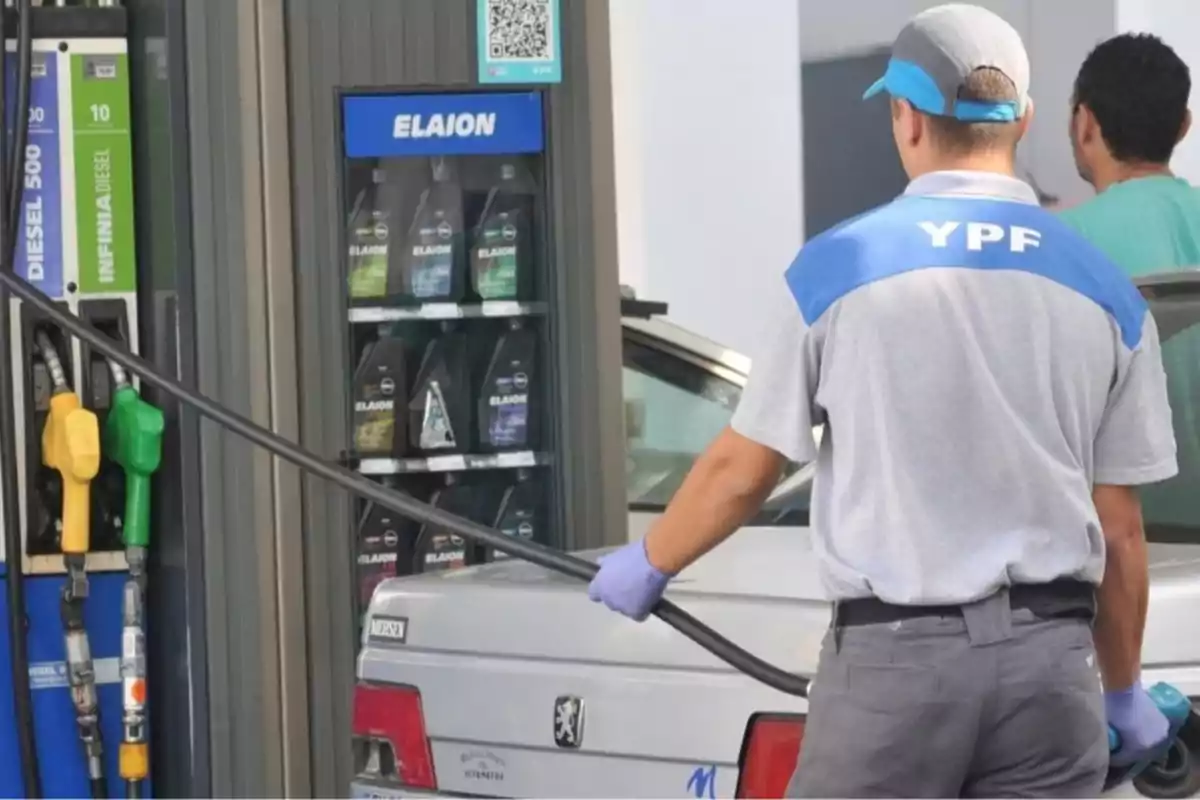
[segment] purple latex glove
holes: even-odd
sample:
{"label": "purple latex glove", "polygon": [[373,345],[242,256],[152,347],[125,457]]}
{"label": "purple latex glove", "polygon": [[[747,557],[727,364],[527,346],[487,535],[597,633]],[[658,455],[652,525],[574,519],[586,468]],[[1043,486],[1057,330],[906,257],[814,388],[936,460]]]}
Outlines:
{"label": "purple latex glove", "polygon": [[649,562],[643,539],[629,544],[599,559],[600,570],[589,585],[588,594],[593,601],[602,602],[609,608],[639,622],[645,620],[664,592],[670,577],[657,569]]}
{"label": "purple latex glove", "polygon": [[1139,761],[1151,754],[1164,743],[1169,733],[1169,722],[1139,682],[1124,690],[1106,692],[1104,696],[1108,723],[1118,734],[1119,748],[1111,757],[1114,764],[1131,764]]}

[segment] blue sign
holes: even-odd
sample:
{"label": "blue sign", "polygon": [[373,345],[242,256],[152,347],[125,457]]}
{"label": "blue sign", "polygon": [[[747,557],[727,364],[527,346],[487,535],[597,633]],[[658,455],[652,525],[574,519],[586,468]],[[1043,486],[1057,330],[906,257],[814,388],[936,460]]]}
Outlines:
{"label": "blue sign", "polygon": [[558,83],[562,82],[562,68],[559,0],[477,0],[477,26],[478,82],[485,84],[537,84]]}
{"label": "blue sign", "polygon": [[349,158],[410,156],[538,153],[544,149],[542,102],[538,92],[520,93],[369,95],[356,95],[343,97],[343,117],[345,154]]}
{"label": "blue sign", "polygon": [[[23,201],[18,224],[15,271],[53,300],[62,298],[64,289],[59,136],[57,61],[55,53],[33,53],[27,146],[26,144]],[[11,55],[6,60],[6,81],[9,99],[15,97],[15,80],[16,58]],[[6,115],[6,125],[11,136],[15,104],[10,102]]]}

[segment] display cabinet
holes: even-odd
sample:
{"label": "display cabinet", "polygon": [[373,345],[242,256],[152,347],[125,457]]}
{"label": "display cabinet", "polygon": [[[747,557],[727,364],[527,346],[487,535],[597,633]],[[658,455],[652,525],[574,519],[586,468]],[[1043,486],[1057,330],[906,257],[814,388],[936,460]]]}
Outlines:
{"label": "display cabinet", "polygon": [[[547,300],[559,265],[549,259],[543,98],[540,92],[432,93],[343,95],[343,198],[345,214],[344,273],[352,375],[347,377],[349,458],[361,473],[450,512],[513,535],[551,545],[562,514],[555,472],[555,427],[550,419],[557,385],[549,359],[555,328]],[[361,503],[352,522],[359,614],[378,583],[387,577],[463,567],[501,557],[434,526],[420,524],[369,503]]]}

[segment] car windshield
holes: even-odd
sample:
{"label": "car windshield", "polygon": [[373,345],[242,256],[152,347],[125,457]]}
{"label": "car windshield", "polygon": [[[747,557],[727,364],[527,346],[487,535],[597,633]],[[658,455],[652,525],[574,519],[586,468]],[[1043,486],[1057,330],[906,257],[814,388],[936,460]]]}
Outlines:
{"label": "car windshield", "polygon": [[[624,393],[626,413],[627,495],[630,511],[662,512],[700,453],[730,420],[741,393],[740,385],[703,362],[644,339],[627,335],[624,348]],[[1200,295],[1163,290],[1151,299],[1151,308],[1159,327],[1176,437],[1180,472],[1174,479],[1142,488],[1143,509],[1149,541],[1200,544],[1200,455]],[[809,519],[811,469],[792,467],[751,525],[808,525]]]}
{"label": "car windshield", "polygon": [[740,386],[699,362],[686,359],[683,353],[674,352],[652,344],[647,340],[627,336],[623,350],[623,384],[626,424],[626,455],[627,499],[632,510],[661,511],[676,491],[699,454],[729,422],[740,395]]}
{"label": "car windshield", "polygon": [[[627,330],[623,348],[623,388],[625,409],[627,502],[630,511],[657,513],[663,511],[701,452],[730,421],[741,394],[741,375],[650,336]],[[807,484],[797,472],[797,465],[790,465],[782,477],[779,492],[786,492],[786,508],[778,507],[768,518],[776,524],[807,524]],[[802,517],[789,513],[779,513],[804,509]],[[786,491],[795,484],[796,491]]]}

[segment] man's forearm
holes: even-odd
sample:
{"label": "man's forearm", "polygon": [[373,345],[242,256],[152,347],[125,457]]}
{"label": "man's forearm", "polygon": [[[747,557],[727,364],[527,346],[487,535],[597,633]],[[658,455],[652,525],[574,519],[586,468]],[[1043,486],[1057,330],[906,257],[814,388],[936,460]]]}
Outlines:
{"label": "man's forearm", "polygon": [[1107,690],[1120,690],[1132,685],[1139,677],[1141,648],[1148,604],[1149,584],[1146,542],[1139,523],[1136,530],[1110,538],[1107,549],[1105,574],[1097,595],[1098,606],[1094,634],[1094,640],[1104,685]]}
{"label": "man's forearm", "polygon": [[756,445],[750,452],[736,440],[727,437],[741,437],[728,429],[696,462],[664,513],[646,536],[645,545],[649,562],[664,573],[675,574],[726,539],[758,511],[762,503],[777,483],[785,462],[783,458]]}

